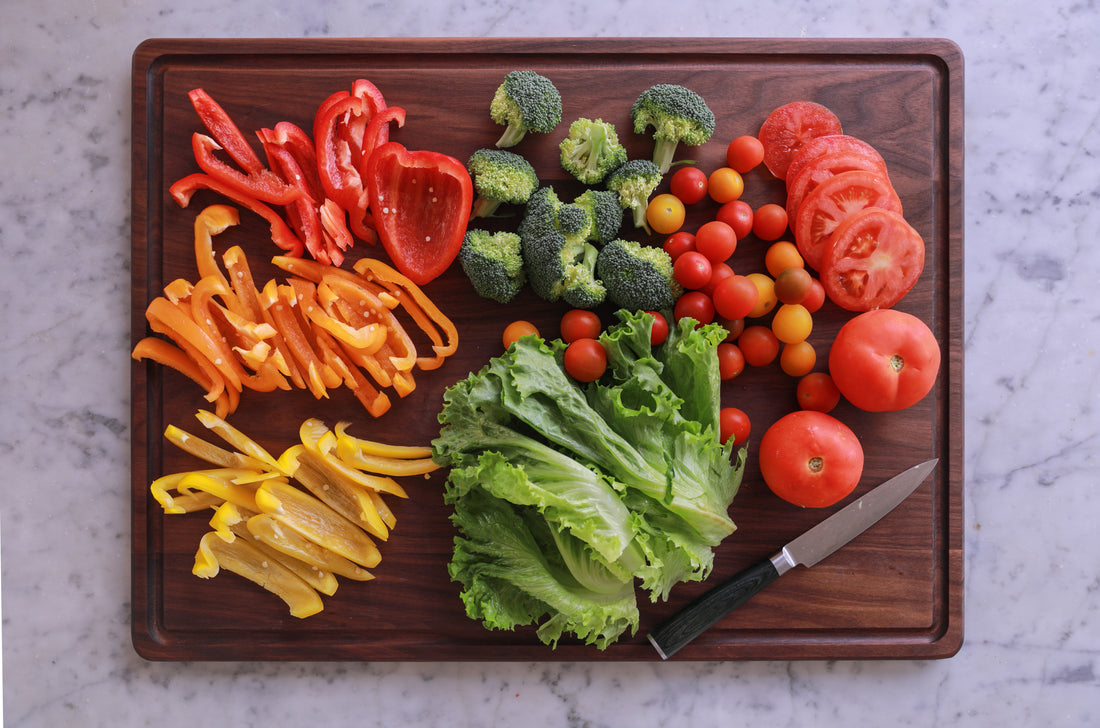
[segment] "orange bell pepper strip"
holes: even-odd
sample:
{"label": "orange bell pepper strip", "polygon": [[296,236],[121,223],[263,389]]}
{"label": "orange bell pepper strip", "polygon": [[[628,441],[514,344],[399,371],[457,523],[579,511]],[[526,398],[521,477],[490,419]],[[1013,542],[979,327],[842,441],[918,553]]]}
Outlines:
{"label": "orange bell pepper strip", "polygon": [[132,358],[138,361],[148,360],[175,370],[200,386],[209,393],[213,393],[213,398],[207,400],[215,403],[215,412],[224,417],[230,415],[229,399],[224,390],[224,381],[218,372],[207,370],[176,344],[156,337],[145,337],[137,342],[132,352]]}
{"label": "orange bell pepper strip", "polygon": [[391,408],[391,402],[388,396],[377,388],[365,375],[349,353],[345,345],[331,337],[323,329],[315,332],[323,360],[343,378],[345,384],[364,407],[373,417],[379,417]]}
{"label": "orange bell pepper strip", "polygon": [[191,307],[184,308],[184,304],[174,304],[164,297],[157,297],[152,300],[146,310],[146,318],[154,329],[169,336],[190,353],[197,362],[208,361],[221,375],[225,385],[239,393],[242,388],[242,383],[230,358],[226,358],[224,351],[191,316]]}
{"label": "orange bell pepper strip", "polygon": [[210,205],[202,210],[196,215],[194,225],[194,244],[196,265],[200,279],[210,277],[214,278],[228,291],[229,284],[217,262],[214,251],[213,236],[220,234],[230,227],[239,224],[239,214],[236,209],[227,205]]}

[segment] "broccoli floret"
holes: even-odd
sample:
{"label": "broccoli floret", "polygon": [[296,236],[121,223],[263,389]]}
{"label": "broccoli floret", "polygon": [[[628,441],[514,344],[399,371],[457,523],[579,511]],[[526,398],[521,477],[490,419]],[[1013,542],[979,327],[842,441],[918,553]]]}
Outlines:
{"label": "broccoli floret", "polygon": [[521,291],[526,281],[522,255],[520,237],[517,233],[505,231],[491,232],[483,229],[469,228],[466,233],[459,254],[460,265],[477,293],[483,297],[502,303],[507,303]]}
{"label": "broccoli floret", "polygon": [[587,214],[579,205],[563,203],[551,187],[546,186],[537,190],[528,201],[524,218],[518,228],[524,265],[532,290],[546,301],[558,301],[567,295],[570,305],[590,307],[597,305],[603,301],[602,287],[594,276],[594,264],[597,252],[596,248],[584,240],[587,227]]}
{"label": "broccoli floret", "polygon": [[683,288],[673,277],[672,259],[662,248],[643,245],[634,241],[616,239],[607,244],[598,254],[596,272],[606,289],[608,299],[621,308],[633,311],[644,310],[667,310],[673,307],[677,298],[683,293]]}
{"label": "broccoli floret", "polygon": [[493,121],[507,128],[495,145],[499,148],[511,147],[519,143],[528,132],[549,133],[561,122],[562,103],[559,91],[550,79],[530,70],[516,70],[509,73],[496,91],[490,105],[490,116]]}
{"label": "broccoli floret", "polygon": [[574,204],[585,210],[588,216],[589,226],[585,239],[600,246],[616,238],[620,232],[623,220],[623,211],[618,193],[610,190],[594,189],[588,189],[574,200]]}
{"label": "broccoli floret", "polygon": [[653,160],[663,174],[668,171],[678,144],[682,143],[693,146],[702,144],[709,140],[715,129],[715,116],[699,94],[682,86],[673,84],[658,84],[647,89],[637,98],[632,107],[631,115],[636,133],[644,133],[649,126],[654,127],[653,137],[655,142]]}
{"label": "broccoli floret", "polygon": [[662,175],[657,165],[653,161],[642,159],[633,159],[626,162],[610,173],[606,181],[606,188],[618,193],[621,207],[632,212],[635,226],[651,232],[646,219],[646,209],[650,196],[662,180]]}
{"label": "broccoli floret", "polygon": [[559,144],[561,164],[563,168],[581,182],[587,185],[598,184],[612,171],[627,160],[627,153],[625,148],[619,141],[614,125],[599,119],[579,118],[570,124],[568,136]]}
{"label": "broccoli floret", "polygon": [[524,204],[538,187],[539,181],[533,167],[524,157],[509,151],[497,149],[479,149],[472,154],[467,164],[467,169],[471,176],[477,196],[472,207],[471,217],[492,217],[502,203]]}

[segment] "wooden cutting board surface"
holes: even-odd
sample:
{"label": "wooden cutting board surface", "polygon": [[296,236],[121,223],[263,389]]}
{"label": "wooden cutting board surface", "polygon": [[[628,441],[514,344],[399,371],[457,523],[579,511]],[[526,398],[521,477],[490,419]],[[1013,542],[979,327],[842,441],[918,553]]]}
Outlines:
{"label": "wooden cutting board surface", "polygon": [[[527,139],[516,149],[532,160],[543,182],[570,191],[555,154],[569,119],[596,116],[615,123],[632,157],[649,156],[652,142],[630,130],[630,103],[650,84],[669,82],[689,86],[705,97],[719,121],[712,143],[677,154],[709,170],[722,164],[729,139],[756,132],[769,111],[790,100],[814,100],[834,110],[847,133],[871,142],[883,155],[910,222],[925,238],[928,259],[922,279],[898,307],[929,323],[944,348],[942,369],[934,392],[908,411],[866,414],[843,403],[835,412],[861,438],[867,458],[857,495],[911,464],[939,456],[938,471],[894,513],[814,569],[795,569],[675,656],[684,660],[943,658],[962,645],[963,229],[963,60],[954,43],[938,40],[545,39],[180,40],[147,40],[133,56],[133,340],[147,334],[143,308],[173,278],[196,279],[191,225],[201,207],[224,200],[201,192],[185,210],[167,196],[170,183],[197,170],[190,148],[191,134],[203,130],[186,92],[200,86],[222,104],[246,134],[287,119],[309,130],[318,103],[362,77],[376,83],[390,104],[406,108],[407,122],[392,135],[408,147],[444,152],[464,161],[476,148],[492,146],[502,129],[488,120],[488,102],[506,72],[531,68],[553,79],[564,97],[564,123],[555,134]],[[290,616],[281,601],[230,573],[203,581],[190,573],[198,540],[208,528],[204,515],[165,516],[148,492],[152,478],[202,465],[162,439],[168,423],[205,435],[193,414],[207,405],[196,385],[161,367],[133,363],[132,569],[133,641],[138,653],[152,660],[657,660],[644,634],[709,586],[765,556],[833,511],[796,509],[768,492],[752,456],[731,514],[740,529],[719,547],[709,582],[678,586],[665,604],[640,599],[641,629],[604,651],[565,640],[554,651],[538,642],[532,630],[490,631],[468,618],[447,569],[454,532],[441,496],[444,473],[404,480],[410,499],[393,503],[398,520],[371,583],[344,582],[320,614],[301,621]],[[426,444],[435,436],[443,389],[499,353],[501,328],[511,319],[526,318],[554,337],[563,308],[525,295],[506,307],[476,297],[456,265],[426,289],[460,328],[460,350],[440,369],[418,375],[416,391],[374,421],[344,389],[319,402],[305,392],[245,393],[232,422],[276,453],[294,443],[302,420],[350,421],[352,434],[393,442]],[[752,416],[754,440],[794,405],[794,381],[774,366],[749,370],[723,386],[723,404],[739,406]],[[268,262],[276,252],[263,222],[245,211],[241,225],[216,238],[216,250],[240,243],[259,283],[282,276]],[[823,370],[830,341],[848,315],[828,303],[815,317],[813,341]],[[783,200],[784,186],[760,168],[747,175],[744,198],[754,205]],[[743,240],[732,262],[740,273],[763,269],[763,242]],[[705,202],[689,209],[688,230],[711,218],[717,205]],[[364,246],[351,255],[382,255]]]}

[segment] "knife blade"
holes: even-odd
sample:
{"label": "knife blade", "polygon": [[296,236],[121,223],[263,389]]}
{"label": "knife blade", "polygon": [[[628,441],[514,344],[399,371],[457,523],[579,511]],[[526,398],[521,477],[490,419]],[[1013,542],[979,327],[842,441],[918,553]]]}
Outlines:
{"label": "knife blade", "polygon": [[647,635],[648,639],[662,659],[668,659],[730,612],[738,607],[796,565],[811,567],[835,552],[881,519],[906,499],[931,473],[938,462],[937,458],[916,465],[896,475],[788,543],[772,556],[749,567],[704,593]]}

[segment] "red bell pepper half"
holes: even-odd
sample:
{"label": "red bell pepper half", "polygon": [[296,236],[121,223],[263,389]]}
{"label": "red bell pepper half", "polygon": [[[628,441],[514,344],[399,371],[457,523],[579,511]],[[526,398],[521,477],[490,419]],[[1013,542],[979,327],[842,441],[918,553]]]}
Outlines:
{"label": "red bell pepper half", "polygon": [[387,142],[374,150],[367,161],[366,174],[370,203],[379,237],[387,253],[398,270],[417,285],[424,285],[442,274],[457,257],[466,231],[473,200],[472,180],[463,163],[443,153],[417,150],[412,152],[397,142]]}

